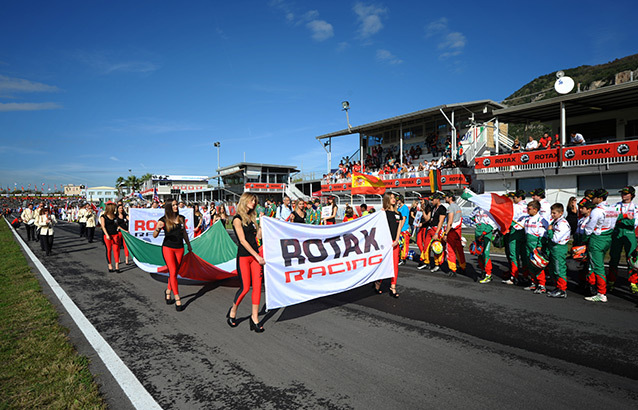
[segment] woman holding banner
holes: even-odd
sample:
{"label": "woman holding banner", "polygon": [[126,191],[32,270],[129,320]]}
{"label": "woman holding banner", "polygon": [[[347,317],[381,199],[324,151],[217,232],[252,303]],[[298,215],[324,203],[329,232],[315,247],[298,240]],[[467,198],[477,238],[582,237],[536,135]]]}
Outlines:
{"label": "woman holding banner", "polygon": [[[392,279],[390,289],[390,295],[397,299],[400,295],[397,293],[396,288],[400,255],[399,238],[401,234],[399,227],[399,224],[402,218],[401,214],[396,211],[396,199],[393,193],[386,192],[383,197],[382,207],[386,214],[391,236],[394,240],[392,244],[393,249],[392,253],[393,257],[394,277]],[[377,281],[374,286],[375,292],[381,294],[382,292],[380,288],[381,284],[381,281]]]}
{"label": "woman holding banner", "polygon": [[185,226],[185,218],[179,214],[177,201],[173,200],[166,203],[164,207],[165,211],[165,215],[159,219],[156,229],[152,232],[155,239],[163,228],[164,232],[164,239],[162,245],[162,253],[167,266],[169,270],[169,280],[165,295],[166,304],[172,304],[171,291],[175,297],[176,311],[183,311],[184,307],[179,296],[177,277],[178,270],[184,255],[184,241],[187,245],[188,251],[192,252],[190,241]]}
{"label": "woman holding banner", "polygon": [[[119,230],[124,231],[128,233],[129,225],[129,219],[128,215],[125,210],[123,205],[121,203],[117,205],[117,211],[116,215],[117,219],[118,227]],[[129,263],[129,252],[125,241],[124,241],[121,233],[118,233],[119,239],[121,243],[119,247],[123,247],[125,255],[125,262],[127,266]]]}
{"label": "woman holding banner", "polygon": [[[112,201],[106,204],[104,213],[100,217],[100,225],[104,235],[103,237],[106,249],[106,256],[109,272],[116,272],[120,273],[119,265],[120,245],[120,241],[118,237],[122,237],[121,236],[118,230],[118,225],[116,213],[116,206]],[[115,270],[113,269],[112,256],[113,256],[115,264]]]}
{"label": "woman holding banner", "polygon": [[236,318],[238,306],[246,295],[250,286],[252,285],[252,308],[250,320],[250,330],[259,333],[265,331],[258,318],[261,290],[263,272],[262,267],[266,262],[258,252],[257,239],[261,237],[261,229],[256,222],[256,215],[257,197],[253,194],[245,192],[240,198],[237,207],[237,213],[232,222],[233,229],[238,240],[237,263],[237,273],[241,280],[241,286],[236,294],[232,305],[227,314],[227,322],[230,327],[234,327],[238,325]]}
{"label": "woman holding banner", "polygon": [[330,210],[330,214],[326,216],[323,217],[323,221],[325,225],[331,225],[335,224],[338,207],[335,203],[335,198],[333,197],[329,197],[328,200],[328,204],[327,206]]}

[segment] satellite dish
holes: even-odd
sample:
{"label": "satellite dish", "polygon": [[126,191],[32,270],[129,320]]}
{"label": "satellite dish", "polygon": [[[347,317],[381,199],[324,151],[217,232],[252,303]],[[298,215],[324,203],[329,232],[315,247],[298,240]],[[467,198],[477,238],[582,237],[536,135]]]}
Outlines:
{"label": "satellite dish", "polygon": [[554,85],[555,90],[560,94],[566,94],[573,90],[575,84],[572,78],[565,76],[562,77],[557,79]]}

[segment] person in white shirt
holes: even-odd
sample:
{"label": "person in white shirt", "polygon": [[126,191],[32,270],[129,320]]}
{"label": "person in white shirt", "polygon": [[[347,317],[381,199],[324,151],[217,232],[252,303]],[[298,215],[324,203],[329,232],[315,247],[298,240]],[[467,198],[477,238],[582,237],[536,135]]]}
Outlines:
{"label": "person in white shirt", "polygon": [[582,134],[578,133],[572,132],[570,136],[570,140],[572,144],[577,145],[586,145],[586,142]]}
{"label": "person in white shirt", "polygon": [[510,230],[505,236],[505,246],[510,264],[510,274],[508,279],[503,281],[504,284],[512,285],[518,283],[519,274],[526,265],[525,259],[525,241],[524,218],[527,217],[527,204],[525,200],[525,191],[520,189],[507,195],[513,200],[513,218]]}
{"label": "person in white shirt", "polygon": [[27,233],[27,241],[36,241],[35,228],[35,214],[33,208],[33,204],[29,203],[27,208],[24,209],[21,215],[21,220],[25,225]]}
{"label": "person in white shirt", "polygon": [[283,203],[277,207],[276,216],[277,219],[283,221],[287,221],[290,216],[291,215],[293,210],[290,204],[290,199],[288,196],[284,196],[283,201]]}
{"label": "person in white shirt", "polygon": [[538,188],[530,192],[532,200],[539,202],[541,207],[540,212],[541,217],[545,219],[549,223],[551,219],[551,206],[549,202],[545,198],[545,190],[542,188]]}
{"label": "person in white shirt", "polygon": [[57,222],[55,216],[51,213],[49,208],[42,208],[40,213],[35,221],[35,225],[40,228],[40,235],[41,249],[46,252],[46,256],[50,256],[53,243],[54,234],[53,227]]}
{"label": "person in white shirt", "polygon": [[547,297],[558,298],[566,298],[567,282],[567,268],[566,264],[567,244],[570,239],[571,231],[571,227],[563,215],[564,211],[563,204],[556,203],[551,206],[551,215],[552,219],[547,232],[549,260],[548,271],[552,273],[556,280],[556,289],[551,292],[547,293]]}
{"label": "person in white shirt", "polygon": [[546,234],[548,227],[548,222],[540,214],[541,207],[539,201],[533,200],[527,205],[528,217],[524,219],[526,238],[526,253],[522,256],[526,258],[527,268],[532,280],[531,285],[523,289],[533,291],[537,294],[541,294],[546,293],[545,283],[546,283],[545,271],[536,267],[531,263],[529,258],[537,248],[542,248],[543,238]]}
{"label": "person in white shirt", "polygon": [[529,151],[538,149],[539,144],[538,146],[538,141],[537,141],[531,136],[529,136],[528,141],[525,147],[525,150]]}
{"label": "person in white shirt", "polygon": [[597,294],[584,299],[594,302],[607,302],[607,281],[604,263],[605,256],[611,245],[611,239],[618,217],[618,212],[606,202],[608,192],[602,188],[594,191],[592,202],[597,206],[592,210],[589,221],[585,227],[585,231],[586,235],[590,235],[588,245],[588,252],[590,264],[589,270],[589,274],[587,278],[590,285],[596,285]]}

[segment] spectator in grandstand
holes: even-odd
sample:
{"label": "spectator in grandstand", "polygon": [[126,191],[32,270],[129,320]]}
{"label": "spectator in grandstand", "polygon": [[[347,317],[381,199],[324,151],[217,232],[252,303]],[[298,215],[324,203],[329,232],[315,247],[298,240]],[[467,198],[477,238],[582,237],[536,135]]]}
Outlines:
{"label": "spectator in grandstand", "polygon": [[559,134],[555,134],[554,140],[552,141],[551,148],[558,148],[562,145],[561,142]]}
{"label": "spectator in grandstand", "polygon": [[538,149],[549,149],[551,145],[552,140],[550,135],[546,132],[545,132],[543,136],[544,137],[541,137],[539,141],[539,145]]}
{"label": "spectator in grandstand", "polygon": [[586,145],[586,142],[582,134],[574,132],[572,132],[571,135],[570,140],[573,145]]}
{"label": "spectator in grandstand", "polygon": [[521,143],[517,137],[514,141],[514,142],[512,145],[512,153],[522,152],[521,151]]}
{"label": "spectator in grandstand", "polygon": [[528,141],[525,147],[526,152],[527,151],[536,150],[539,146],[538,141],[536,141],[532,136],[528,136]]}

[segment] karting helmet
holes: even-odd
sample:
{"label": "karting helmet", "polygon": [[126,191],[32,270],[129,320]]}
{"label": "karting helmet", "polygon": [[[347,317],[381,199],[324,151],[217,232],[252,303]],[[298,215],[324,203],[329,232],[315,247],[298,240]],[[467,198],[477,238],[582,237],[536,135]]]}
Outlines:
{"label": "karting helmet", "polygon": [[416,252],[413,250],[409,250],[408,253],[408,259],[415,261],[417,256]]}
{"label": "karting helmet", "polygon": [[578,246],[573,246],[572,249],[572,256],[574,260],[578,260],[583,262],[587,260],[587,246],[585,245],[582,245]]}
{"label": "karting helmet", "polygon": [[638,269],[638,249],[636,249],[630,254],[628,259],[629,261],[630,266],[634,268],[632,269]]}
{"label": "karting helmet", "polygon": [[442,241],[436,240],[431,243],[431,248],[435,255],[441,255],[443,252],[443,246],[441,242]]}
{"label": "karting helmet", "polygon": [[531,255],[530,256],[530,262],[535,266],[540,269],[544,269],[549,263],[548,257],[547,256],[544,251],[540,248],[535,248]]}
{"label": "karting helmet", "polygon": [[501,248],[505,247],[504,246],[504,236],[498,232],[497,232],[494,237],[493,242],[492,242],[494,247]]}

